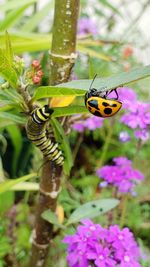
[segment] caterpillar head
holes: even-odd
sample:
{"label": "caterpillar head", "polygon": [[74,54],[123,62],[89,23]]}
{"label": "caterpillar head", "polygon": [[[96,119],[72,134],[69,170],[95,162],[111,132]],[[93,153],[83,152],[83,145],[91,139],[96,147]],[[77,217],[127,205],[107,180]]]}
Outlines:
{"label": "caterpillar head", "polygon": [[44,105],[42,109],[41,107],[42,112],[49,117],[49,116],[55,111],[48,106],[50,105],[45,105],[45,107]]}

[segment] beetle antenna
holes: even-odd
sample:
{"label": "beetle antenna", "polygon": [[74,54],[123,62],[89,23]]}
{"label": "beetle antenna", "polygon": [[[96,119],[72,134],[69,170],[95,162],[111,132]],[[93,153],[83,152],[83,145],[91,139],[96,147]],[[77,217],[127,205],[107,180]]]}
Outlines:
{"label": "beetle antenna", "polygon": [[89,90],[91,90],[93,84],[97,75],[96,73],[91,83]]}

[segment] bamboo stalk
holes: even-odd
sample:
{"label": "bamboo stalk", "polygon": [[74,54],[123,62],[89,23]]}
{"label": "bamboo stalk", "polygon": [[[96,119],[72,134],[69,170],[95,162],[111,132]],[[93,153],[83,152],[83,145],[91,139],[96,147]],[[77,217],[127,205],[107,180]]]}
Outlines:
{"label": "bamboo stalk", "polygon": [[66,82],[68,79],[70,75],[71,70],[74,64],[77,55],[75,51],[76,43],[77,22],[79,7],[79,0],[56,0],[55,3],[55,15],[54,20],[53,31],[52,48],[50,54],[50,84],[54,85],[60,83]]}
{"label": "bamboo stalk", "polygon": [[[77,22],[79,6],[79,0],[55,0],[55,8],[54,21],[52,43],[52,48],[50,54],[50,84],[53,85],[67,81],[70,75],[71,70],[74,64],[76,57],[75,49],[76,43],[76,36]],[[46,162],[43,167],[42,175],[40,185],[40,190],[37,208],[35,227],[33,234],[32,242],[33,242],[31,258],[30,267],[44,267],[46,263],[48,257],[48,253],[50,248],[50,241],[53,235],[53,225],[44,220],[41,215],[45,210],[50,209],[55,213],[57,202],[57,197],[60,190],[60,186],[61,168],[50,162]]]}

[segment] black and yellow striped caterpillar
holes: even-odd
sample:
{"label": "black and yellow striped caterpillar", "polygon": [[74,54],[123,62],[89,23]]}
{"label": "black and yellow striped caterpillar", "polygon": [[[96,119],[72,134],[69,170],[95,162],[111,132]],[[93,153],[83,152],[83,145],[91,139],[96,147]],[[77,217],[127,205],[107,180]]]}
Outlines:
{"label": "black and yellow striped caterpillar", "polygon": [[53,109],[52,109],[48,107],[50,106],[46,105],[41,108],[36,108],[31,114],[31,115],[28,120],[26,130],[28,138],[40,149],[43,154],[45,158],[56,163],[58,165],[63,165],[64,161],[64,158],[62,154],[62,151],[59,150],[58,145],[58,144],[53,142],[47,137],[46,133],[46,129],[47,123],[51,114],[53,113]]}

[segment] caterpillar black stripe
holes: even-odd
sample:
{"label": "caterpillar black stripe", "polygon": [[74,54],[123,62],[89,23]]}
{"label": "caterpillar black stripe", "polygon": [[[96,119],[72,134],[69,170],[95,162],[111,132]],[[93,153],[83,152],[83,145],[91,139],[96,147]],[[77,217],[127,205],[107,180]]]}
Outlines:
{"label": "caterpillar black stripe", "polygon": [[50,109],[48,105],[46,105],[41,108],[36,108],[31,114],[31,115],[28,120],[26,129],[28,138],[40,149],[46,159],[53,161],[58,165],[63,165],[64,161],[64,158],[62,154],[62,151],[59,150],[58,145],[58,144],[53,142],[47,137],[46,132],[46,126],[50,116],[53,112],[53,109]]}

